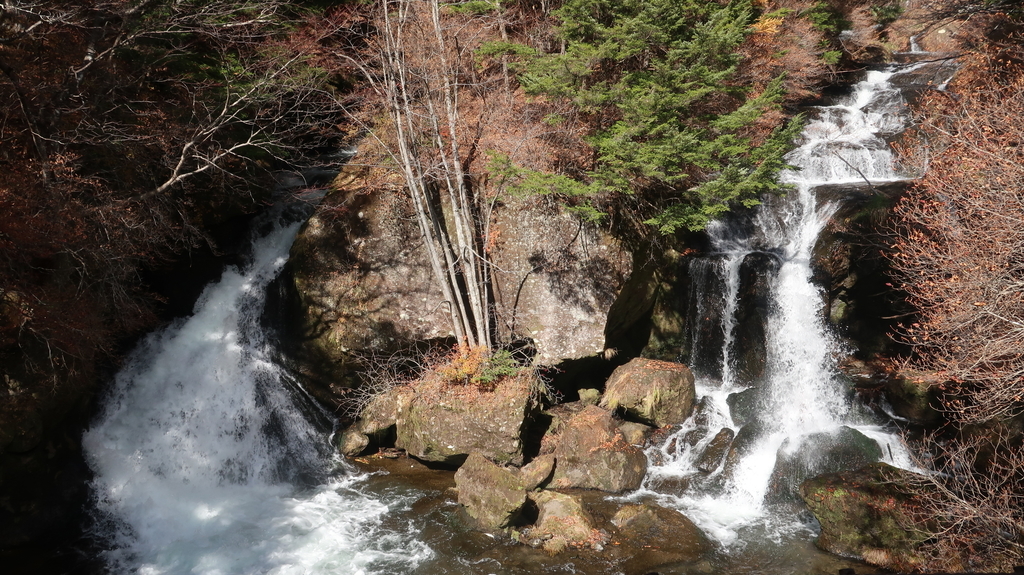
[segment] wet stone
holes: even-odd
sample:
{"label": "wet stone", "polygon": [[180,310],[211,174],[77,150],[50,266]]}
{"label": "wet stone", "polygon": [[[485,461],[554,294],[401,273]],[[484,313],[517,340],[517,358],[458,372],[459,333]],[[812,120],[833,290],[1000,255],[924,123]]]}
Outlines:
{"label": "wet stone", "polygon": [[705,448],[697,460],[696,466],[700,471],[710,474],[717,470],[721,465],[735,437],[735,433],[732,429],[726,428],[722,428]]}

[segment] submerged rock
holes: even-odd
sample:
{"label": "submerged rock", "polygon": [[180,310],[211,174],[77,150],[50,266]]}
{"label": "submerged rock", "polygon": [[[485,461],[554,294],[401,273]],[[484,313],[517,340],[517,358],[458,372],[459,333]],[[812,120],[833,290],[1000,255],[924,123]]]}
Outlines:
{"label": "submerged rock", "polygon": [[910,572],[919,569],[923,562],[918,547],[931,536],[926,526],[916,527],[923,518],[915,516],[914,509],[920,505],[919,496],[908,485],[913,482],[915,474],[880,463],[876,463],[856,471],[828,474],[808,480],[800,486],[800,495],[820,524],[821,532],[816,543],[823,550],[840,555],[859,558],[868,563],[887,569]]}
{"label": "submerged rock", "polygon": [[613,516],[610,522],[616,527],[618,538],[642,545],[646,548],[640,558],[648,565],[696,561],[714,548],[708,538],[692,521],[677,511],[651,504],[625,505]]}
{"label": "submerged rock", "polygon": [[692,413],[695,402],[694,376],[684,364],[641,358],[636,358],[615,370],[606,384],[606,390],[599,405],[607,409],[620,409],[629,416],[656,427],[683,423]]}
{"label": "submerged rock", "polygon": [[462,505],[472,527],[479,530],[489,531],[498,530],[513,526],[517,521],[526,502],[526,490],[517,473],[512,470],[503,468],[490,461],[479,453],[473,452],[454,476],[458,497],[458,503]]}
{"label": "submerged rock", "polygon": [[647,465],[646,457],[641,449],[628,443],[623,436],[610,412],[595,406],[588,406],[568,421],[558,440],[554,453],[557,462],[550,488],[571,488],[596,489],[612,492],[620,492],[639,488],[646,473]]}

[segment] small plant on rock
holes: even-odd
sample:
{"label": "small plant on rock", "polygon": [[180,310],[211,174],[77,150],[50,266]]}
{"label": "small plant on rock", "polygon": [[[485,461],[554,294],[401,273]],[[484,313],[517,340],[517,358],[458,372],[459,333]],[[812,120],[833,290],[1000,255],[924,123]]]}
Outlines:
{"label": "small plant on rock", "polygon": [[492,351],[482,346],[473,347],[463,346],[453,352],[444,364],[436,370],[446,382],[457,384],[472,385],[489,390],[494,388],[501,379],[517,375],[522,368],[514,359],[511,352],[507,350]]}

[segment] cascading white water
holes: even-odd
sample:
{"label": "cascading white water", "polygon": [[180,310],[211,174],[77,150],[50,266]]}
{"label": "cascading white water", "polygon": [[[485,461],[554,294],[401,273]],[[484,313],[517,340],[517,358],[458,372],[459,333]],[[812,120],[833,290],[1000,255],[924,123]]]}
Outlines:
{"label": "cascading white water", "polygon": [[410,503],[399,498],[386,502],[359,492],[359,476],[339,471],[341,463],[329,453],[327,436],[310,422],[294,390],[289,388],[286,374],[274,363],[259,324],[266,286],[282,268],[300,223],[276,224],[271,232],[254,243],[252,261],[244,270],[227,269],[220,281],[208,287],[196,305],[194,315],[152,334],[135,350],[117,375],[98,422],[84,434],[83,445],[93,471],[97,524],[93,532],[106,546],[105,557],[112,572],[152,574],[283,574],[409,572],[432,552],[410,532],[379,525],[392,508]]}
{"label": "cascading white water", "polygon": [[[651,449],[652,467],[642,494],[654,494],[683,511],[711,535],[728,545],[738,540],[741,529],[759,525],[759,537],[807,527],[798,520],[773,517],[764,501],[780,449],[792,454],[810,434],[835,433],[842,426],[852,427],[880,444],[888,462],[907,467],[910,461],[899,440],[883,428],[868,423],[851,407],[836,367],[836,357],[846,351],[825,324],[821,289],[812,282],[811,256],[819,234],[839,205],[819,198],[816,191],[824,186],[876,184],[900,180],[885,138],[903,130],[906,104],[899,90],[888,82],[896,74],[908,72],[906,68],[869,72],[848,97],[834,105],[818,108],[805,128],[796,149],[787,156],[788,162],[799,169],[785,171],[780,177],[793,188],[787,196],[768,198],[756,213],[751,227],[716,221],[709,229],[719,289],[701,292],[698,297],[716,300],[720,309],[722,337],[721,366],[694,365],[699,397],[706,398],[702,411],[660,448]],[[743,344],[736,335],[741,266],[752,253],[777,264],[768,275],[768,309],[764,322],[765,370],[755,383],[739,375],[733,363]],[[738,431],[735,458],[709,476],[696,468],[697,458],[721,427]],[[728,397],[756,386],[755,422],[735,422]],[[686,478],[690,487],[682,491],[659,488],[674,479]],[[691,342],[695,359],[713,355],[699,349],[701,342]],[[699,427],[710,431],[702,440],[692,441]],[[707,260],[693,263],[706,275]],[[743,423],[749,427],[740,448]]]}

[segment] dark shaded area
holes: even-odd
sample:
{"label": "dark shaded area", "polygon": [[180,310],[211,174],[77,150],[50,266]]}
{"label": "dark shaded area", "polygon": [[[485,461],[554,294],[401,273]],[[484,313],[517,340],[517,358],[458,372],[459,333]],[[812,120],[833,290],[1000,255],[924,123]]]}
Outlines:
{"label": "dark shaded area", "polygon": [[247,231],[254,215],[246,214],[228,218],[209,233],[210,242],[189,250],[180,256],[161,265],[142,270],[141,274],[143,282],[151,289],[162,304],[160,314],[164,320],[191,315],[196,301],[207,285],[218,280],[227,265],[241,265],[247,245]]}

